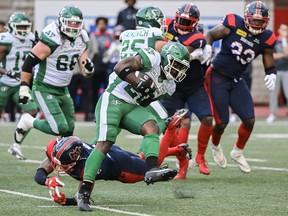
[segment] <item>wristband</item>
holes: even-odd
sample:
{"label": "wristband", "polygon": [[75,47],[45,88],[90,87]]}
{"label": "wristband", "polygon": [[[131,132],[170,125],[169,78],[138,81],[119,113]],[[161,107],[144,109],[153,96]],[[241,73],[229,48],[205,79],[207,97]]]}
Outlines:
{"label": "wristband", "polygon": [[120,71],[118,75],[124,82],[128,74],[129,74],[133,72],[130,67],[126,67]]}
{"label": "wristband", "polygon": [[273,74],[277,74],[277,71],[275,66],[272,66],[272,67],[265,69],[265,74],[268,75]]}

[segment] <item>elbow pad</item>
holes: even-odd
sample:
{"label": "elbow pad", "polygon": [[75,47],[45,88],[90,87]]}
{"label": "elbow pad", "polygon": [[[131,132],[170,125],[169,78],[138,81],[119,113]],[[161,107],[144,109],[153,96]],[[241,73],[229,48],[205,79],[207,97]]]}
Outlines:
{"label": "elbow pad", "polygon": [[22,67],[22,71],[30,73],[32,73],[33,67],[39,63],[41,62],[41,60],[31,52],[30,52],[26,59],[25,59],[24,63]]}

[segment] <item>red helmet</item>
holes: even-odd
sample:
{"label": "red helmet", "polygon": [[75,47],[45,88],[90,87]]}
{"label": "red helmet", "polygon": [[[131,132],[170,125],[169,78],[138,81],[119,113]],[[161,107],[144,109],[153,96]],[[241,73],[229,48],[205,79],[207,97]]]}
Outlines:
{"label": "red helmet", "polygon": [[177,11],[176,11],[174,23],[176,31],[181,34],[186,34],[191,32],[194,31],[194,30],[197,25],[199,21],[200,14],[199,10],[196,5],[195,5],[192,3],[187,3],[180,7],[179,7]]}
{"label": "red helmet", "polygon": [[247,5],[244,14],[244,19],[246,28],[252,33],[252,34],[257,35],[263,32],[266,28],[268,24],[270,18],[270,14],[268,9],[264,3],[260,1],[255,1]]}

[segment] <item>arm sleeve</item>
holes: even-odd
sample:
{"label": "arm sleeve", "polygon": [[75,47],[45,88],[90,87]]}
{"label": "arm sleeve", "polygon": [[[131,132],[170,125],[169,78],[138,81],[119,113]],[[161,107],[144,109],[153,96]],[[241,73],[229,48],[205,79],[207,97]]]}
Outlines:
{"label": "arm sleeve", "polygon": [[39,185],[43,185],[44,186],[48,175],[45,170],[44,168],[38,168],[35,175],[34,179]]}

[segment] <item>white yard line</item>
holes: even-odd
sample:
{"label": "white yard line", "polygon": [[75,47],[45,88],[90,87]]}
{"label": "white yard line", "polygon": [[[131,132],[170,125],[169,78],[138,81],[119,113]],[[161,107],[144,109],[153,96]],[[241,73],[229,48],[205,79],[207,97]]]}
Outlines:
{"label": "white yard line", "polygon": [[[269,167],[255,166],[251,166],[252,169],[257,170],[262,170],[275,171],[284,172],[288,172],[288,169],[286,168],[279,168]],[[177,160],[176,158],[172,158],[168,157],[170,158],[165,158],[164,162],[165,161],[172,161],[176,162]],[[235,164],[228,164],[228,167],[239,167]],[[211,165],[218,166],[217,164],[212,162],[209,162],[206,164]],[[254,161],[254,162],[258,159],[250,159],[250,161]],[[191,163],[190,167],[194,167],[193,163],[192,165]],[[249,161],[248,158],[247,161]]]}
{"label": "white yard line", "polygon": [[[258,134],[254,133],[254,135],[252,132],[251,137],[251,138],[264,139],[268,139],[266,138],[273,139],[279,139],[288,138],[288,132],[287,134],[283,133],[275,134],[276,133],[270,134],[266,134],[268,133],[263,134],[259,133]],[[130,135],[126,135],[125,138],[130,139],[142,139],[143,137],[139,135],[129,134]],[[188,137],[189,140],[195,140],[197,139],[197,135],[191,135],[191,133]],[[237,134],[232,134],[228,135],[225,136],[229,137],[234,138],[238,136]]]}
{"label": "white yard line", "polygon": [[[97,209],[98,209],[106,211],[114,212],[127,215],[144,216],[151,216],[153,215],[144,214],[135,212],[121,211],[123,210],[113,209],[108,207],[96,206],[91,205],[92,208]],[[5,193],[11,194],[19,196],[31,198],[43,200],[52,201],[51,198],[37,196],[23,193],[19,192],[13,191],[2,189],[0,189],[0,192]],[[48,207],[46,206],[38,206],[41,207]],[[131,204],[130,204],[126,206],[131,206]],[[51,207],[56,207],[54,206],[48,206]],[[122,205],[120,206],[124,206],[126,205]]]}

